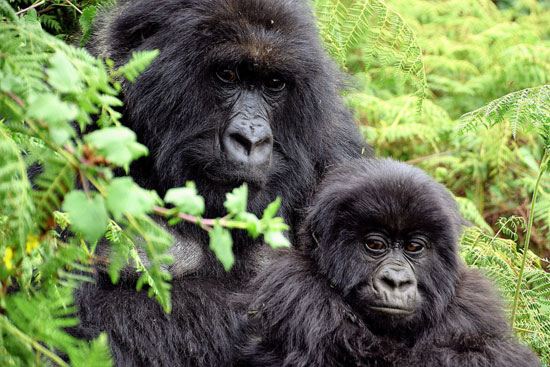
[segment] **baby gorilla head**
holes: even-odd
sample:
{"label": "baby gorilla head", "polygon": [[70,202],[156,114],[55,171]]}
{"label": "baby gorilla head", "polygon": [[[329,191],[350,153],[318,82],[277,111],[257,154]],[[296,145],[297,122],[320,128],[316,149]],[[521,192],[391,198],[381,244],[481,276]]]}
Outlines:
{"label": "baby gorilla head", "polygon": [[513,339],[505,317],[490,285],[480,273],[465,266],[458,256],[457,242],[462,223],[455,201],[446,189],[417,168],[387,159],[350,162],[337,168],[325,179],[310,208],[300,235],[302,249],[280,251],[275,260],[251,282],[243,298],[246,309],[237,346],[243,366],[321,366],[325,367],[358,366],[453,367],[458,366],[512,367],[540,365],[533,353]]}
{"label": "baby gorilla head", "polygon": [[444,187],[436,182],[419,169],[387,159],[380,160],[358,161],[338,168],[326,179],[309,214],[303,237],[321,271],[369,325],[372,331],[395,335],[395,330],[423,327],[437,321],[453,294],[458,275],[457,241],[462,221],[453,198]]}
{"label": "baby gorilla head", "polygon": [[457,244],[462,222],[456,203],[446,189],[417,168],[387,159],[383,160],[358,160],[338,167],[325,179],[310,208],[300,235],[302,249],[280,251],[274,260],[249,284],[248,292],[242,296],[246,308],[241,329],[242,340],[237,343],[241,366],[386,366],[441,367],[470,366],[503,367],[540,366],[533,353],[515,341],[498,301],[486,279],[475,270],[467,268],[459,258]]}

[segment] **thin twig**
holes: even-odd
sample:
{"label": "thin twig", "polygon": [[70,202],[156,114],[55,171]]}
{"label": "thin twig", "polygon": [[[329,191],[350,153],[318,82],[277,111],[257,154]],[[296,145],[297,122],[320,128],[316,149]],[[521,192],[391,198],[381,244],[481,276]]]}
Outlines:
{"label": "thin twig", "polygon": [[20,15],[25,13],[30,10],[38,7],[42,5],[47,1],[45,0],[43,0],[38,3],[32,5],[27,8],[24,9],[17,12],[16,11],[16,15]]}
{"label": "thin twig", "polygon": [[[217,224],[221,225],[223,227],[232,229],[234,228],[243,229],[247,229],[246,223],[226,219],[227,216],[223,218],[217,219],[206,219],[187,214],[185,213],[179,212],[175,214],[175,218],[176,217],[183,220],[187,222],[196,224],[206,231],[211,231],[213,227]],[[172,210],[162,207],[158,206],[154,206],[153,210],[156,214],[164,216],[170,216],[174,214]]]}
{"label": "thin twig", "polygon": [[530,240],[534,217],[536,201],[540,183],[542,178],[548,167],[549,161],[550,159],[549,152],[545,150],[541,163],[540,170],[535,184],[531,202],[531,206],[529,216],[529,220],[523,248],[523,255],[516,286],[514,297],[511,320],[512,327],[514,327],[518,305],[521,286],[523,279],[523,275],[528,254]]}
{"label": "thin twig", "polygon": [[82,11],[77,7],[69,0],[66,0],[66,4],[67,3],[73,7],[79,14],[82,14]]}
{"label": "thin twig", "polygon": [[9,97],[17,103],[20,107],[25,108],[25,104],[24,103],[18,96],[13,93],[9,91],[8,91],[6,92],[5,92]]}
{"label": "thin twig", "polygon": [[460,149],[457,149],[453,150],[437,153],[431,155],[425,156],[410,160],[406,161],[406,163],[410,164],[414,164],[422,162],[433,158],[437,158],[443,156],[451,155],[458,152],[459,150]]}

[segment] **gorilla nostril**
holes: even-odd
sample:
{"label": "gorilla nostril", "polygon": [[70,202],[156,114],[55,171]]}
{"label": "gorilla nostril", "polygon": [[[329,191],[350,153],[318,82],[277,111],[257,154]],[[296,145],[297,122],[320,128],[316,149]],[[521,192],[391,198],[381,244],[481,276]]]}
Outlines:
{"label": "gorilla nostril", "polygon": [[252,146],[252,142],[250,140],[238,133],[232,133],[231,135],[230,133],[230,138],[240,145],[245,149],[247,155],[250,155]]}
{"label": "gorilla nostril", "polygon": [[381,281],[385,287],[392,289],[398,288],[398,286],[394,281],[392,278],[388,277],[383,277],[381,280]]}
{"label": "gorilla nostril", "polygon": [[255,147],[262,147],[260,146],[271,144],[271,139],[270,137],[266,137],[262,139],[253,145],[257,146]]}
{"label": "gorilla nostril", "polygon": [[415,281],[413,280],[413,276],[409,271],[405,269],[393,268],[385,269],[374,279],[374,284],[376,288],[380,290],[384,289],[391,292],[406,292],[410,288],[415,286]]}
{"label": "gorilla nostril", "polygon": [[247,167],[250,169],[259,169],[263,170],[270,166],[273,143],[273,137],[271,129],[267,122],[263,120],[255,120],[251,121],[238,118],[232,121],[222,136],[221,141],[222,148],[228,161],[233,163],[241,167]]}

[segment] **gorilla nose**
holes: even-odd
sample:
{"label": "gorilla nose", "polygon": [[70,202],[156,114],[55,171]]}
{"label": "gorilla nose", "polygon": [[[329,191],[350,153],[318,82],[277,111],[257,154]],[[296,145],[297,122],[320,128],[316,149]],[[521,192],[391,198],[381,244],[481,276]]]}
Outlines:
{"label": "gorilla nose", "polygon": [[394,293],[400,293],[404,294],[416,290],[416,280],[410,269],[400,266],[387,266],[382,269],[373,280],[374,288],[379,291]]}
{"label": "gorilla nose", "polygon": [[227,159],[232,162],[239,165],[246,165],[252,168],[266,169],[270,165],[273,143],[273,138],[271,130],[266,120],[260,119],[251,120],[241,119],[234,119],[229,125],[222,137],[222,143]]}

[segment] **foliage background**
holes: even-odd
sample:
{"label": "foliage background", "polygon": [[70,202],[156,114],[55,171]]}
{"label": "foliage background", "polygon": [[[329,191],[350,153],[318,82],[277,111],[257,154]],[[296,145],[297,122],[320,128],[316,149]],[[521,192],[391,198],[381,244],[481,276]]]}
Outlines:
{"label": "foliage background", "polygon": [[[550,266],[546,258],[550,253],[550,181],[546,172],[550,147],[550,88],[550,46],[550,1],[522,0],[313,0],[321,33],[329,50],[350,76],[350,88],[344,97],[354,109],[362,132],[379,156],[390,156],[421,167],[456,194],[464,216],[477,226],[466,229],[461,242],[461,254],[469,265],[481,268],[494,279],[508,302],[515,333],[538,352],[545,366],[550,364]],[[118,127],[116,74],[132,79],[155,55],[137,55],[125,70],[114,71],[67,44],[84,44],[97,8],[104,0],[62,1],[0,0],[0,115],[5,119],[0,124],[0,281],[0,365],[31,365],[68,364],[56,355],[67,355],[71,365],[111,365],[104,335],[88,346],[69,337],[62,329],[77,321],[71,318],[72,289],[87,278],[88,266],[94,261],[93,248],[83,245],[85,240],[91,243],[103,230],[85,231],[92,225],[70,207],[83,205],[100,211],[107,222],[107,236],[115,249],[110,268],[114,282],[120,269],[131,257],[143,276],[141,284],[169,310],[169,276],[161,271],[161,264],[171,260],[162,255],[171,239],[145,215],[155,209],[180,221],[200,217],[200,202],[190,185],[164,199],[176,205],[176,212],[161,208],[162,201],[153,193],[144,192],[130,181],[119,181],[111,176],[115,166],[124,166],[143,152],[126,130],[104,130]],[[271,207],[262,220],[245,214],[246,189],[228,195],[229,222],[209,221],[206,228],[222,247],[212,249],[230,267],[231,248],[225,228],[247,228],[255,237],[263,233],[276,245],[284,245],[280,223],[272,220],[277,207]],[[86,136],[69,146],[62,137],[75,136],[69,121],[76,119],[82,127],[92,123],[89,114],[99,114],[105,135]],[[34,190],[25,178],[25,169],[40,157],[47,170]],[[130,208],[128,202],[112,202],[109,191],[131,186],[132,192],[124,192],[140,205]],[[129,155],[123,159],[108,150],[107,136],[115,136]],[[73,190],[74,177],[86,178],[99,193]],[[57,238],[54,228],[68,226],[80,235],[69,240]],[[152,261],[148,268],[139,263],[135,246],[145,246]],[[56,107],[54,116],[66,114],[65,119],[53,118],[48,109],[30,108],[28,104],[44,105],[45,98]],[[33,6],[13,28],[10,5],[17,11]],[[136,239],[146,233],[150,239],[145,244]],[[38,25],[55,37],[48,38]],[[195,202],[191,208],[180,203]],[[71,64],[79,69],[71,73]]]}

